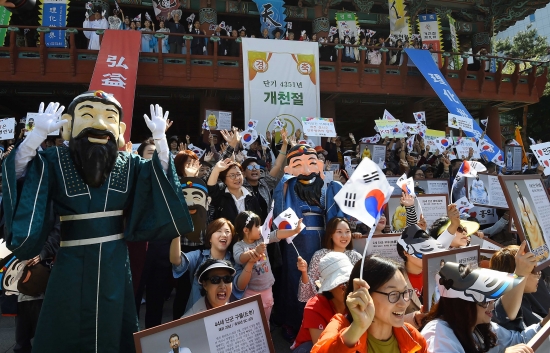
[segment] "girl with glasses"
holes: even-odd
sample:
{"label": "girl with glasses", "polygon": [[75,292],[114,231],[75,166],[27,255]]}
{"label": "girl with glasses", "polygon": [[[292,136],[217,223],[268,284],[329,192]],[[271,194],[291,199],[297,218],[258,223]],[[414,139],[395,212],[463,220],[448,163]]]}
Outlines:
{"label": "girl with glasses", "polygon": [[184,317],[196,314],[204,311],[222,306],[228,303],[232,292],[232,283],[236,272],[231,263],[226,260],[208,259],[199,267],[195,276],[197,281],[201,286],[201,293],[205,298],[197,301],[185,314]]}
{"label": "girl with glasses", "polygon": [[365,259],[363,271],[363,280],[360,279],[361,262],[356,263],[351,273],[346,292],[347,315],[337,314],[333,317],[328,325],[311,351],[312,353],[379,352],[427,352],[426,342],[420,333],[411,325],[404,321],[405,312],[410,302],[412,294],[412,289],[408,287],[403,274],[404,269],[392,260],[373,255]]}
{"label": "girl with glasses", "polygon": [[492,321],[495,299],[507,295],[525,279],[508,273],[479,268],[472,271],[469,267],[450,262],[446,262],[439,272],[440,278],[438,285],[441,296],[438,303],[433,306],[424,321],[425,325],[421,331],[428,344],[428,352],[433,353],[445,352],[450,353],[534,353],[531,348],[525,345],[536,333],[540,329],[540,325],[530,327],[521,332],[508,330]]}
{"label": "girl with glasses", "polygon": [[261,207],[258,200],[243,184],[244,179],[243,170],[240,164],[229,159],[218,161],[213,168],[207,183],[208,189],[208,193],[211,198],[211,205],[214,209],[212,220],[222,217],[234,221],[240,212],[251,211],[257,214],[261,214]]}

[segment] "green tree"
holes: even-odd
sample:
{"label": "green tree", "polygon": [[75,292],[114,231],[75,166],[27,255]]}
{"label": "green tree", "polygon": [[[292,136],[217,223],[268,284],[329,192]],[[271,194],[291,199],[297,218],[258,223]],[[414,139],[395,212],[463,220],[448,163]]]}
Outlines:
{"label": "green tree", "polygon": [[[495,40],[493,44],[494,52],[502,53],[504,57],[539,61],[546,61],[548,56],[548,51],[549,45],[546,37],[538,34],[537,30],[530,25],[528,25],[525,31],[520,31],[512,38],[509,37],[503,40]],[[514,69],[514,64],[508,60],[504,69],[504,73],[512,73]],[[521,71],[529,70],[531,66],[528,62],[520,65]],[[550,95],[550,79],[545,88],[544,95]],[[540,72],[543,72],[543,68],[539,68]]]}

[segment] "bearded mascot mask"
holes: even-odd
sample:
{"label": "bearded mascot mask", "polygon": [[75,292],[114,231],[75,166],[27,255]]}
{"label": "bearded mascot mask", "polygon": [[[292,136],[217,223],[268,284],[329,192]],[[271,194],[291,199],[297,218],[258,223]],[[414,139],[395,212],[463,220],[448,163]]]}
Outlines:
{"label": "bearded mascot mask", "polygon": [[87,185],[94,188],[99,187],[107,180],[115,164],[118,154],[118,149],[124,146],[124,140],[123,135],[127,127],[122,121],[123,114],[121,105],[113,96],[102,91],[88,91],[76,97],[68,107],[67,112],[60,117],[69,121],[67,127],[63,128],[62,137],[69,142],[70,155],[80,176]]}
{"label": "bearded mascot mask", "polygon": [[184,235],[189,241],[197,243],[201,242],[201,236],[207,225],[207,213],[209,202],[207,187],[202,179],[193,177],[183,177],[181,180],[181,186],[193,223],[194,227],[193,231]]}
{"label": "bearded mascot mask", "polygon": [[451,298],[459,298],[471,302],[482,303],[495,300],[521,283],[524,277],[519,277],[514,274],[487,269],[481,268],[476,269],[469,272],[464,265],[451,262],[447,262],[440,270],[439,274],[440,276],[438,287],[442,297]]}
{"label": "bearded mascot mask", "polygon": [[284,169],[285,173],[293,175],[298,179],[295,185],[295,191],[298,197],[311,205],[321,206],[320,201],[324,184],[323,162],[318,159],[316,150],[307,145],[296,145],[287,152],[287,165]]}

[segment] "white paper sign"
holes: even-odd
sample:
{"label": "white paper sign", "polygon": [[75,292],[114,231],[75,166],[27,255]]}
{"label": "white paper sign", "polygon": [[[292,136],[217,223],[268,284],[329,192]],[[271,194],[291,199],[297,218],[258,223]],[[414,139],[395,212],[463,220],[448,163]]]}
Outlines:
{"label": "white paper sign", "polygon": [[[34,129],[35,125],[35,122],[36,118],[40,115],[37,113],[27,113],[27,119],[26,117],[25,127],[26,131],[25,132],[25,136]],[[61,133],[59,129],[48,134],[48,136],[57,136]]]}
{"label": "white paper sign", "polygon": [[468,131],[470,132],[474,130],[473,125],[473,119],[472,119],[458,115],[448,113],[448,125],[450,128],[459,129],[461,128],[464,131]]}
{"label": "white paper sign", "polygon": [[209,130],[231,130],[232,126],[232,113],[227,111],[206,110],[205,117],[206,115],[206,120]]}
{"label": "white paper sign", "polygon": [[14,138],[15,130],[15,118],[8,118],[4,119],[0,119],[0,140],[7,140],[12,139]]}
{"label": "white paper sign", "polygon": [[503,247],[499,245],[484,238],[483,239],[476,236],[477,235],[472,235],[470,238],[470,245],[480,245],[481,249],[499,250]]}
{"label": "white paper sign", "polygon": [[302,117],[301,120],[303,128],[303,133],[308,136],[331,137],[337,137],[336,133],[333,118],[308,117]]}
{"label": "white paper sign", "polygon": [[532,145],[530,147],[537,160],[540,165],[544,167],[544,175],[548,176],[549,174],[550,176],[550,142],[546,142],[544,143]]}
{"label": "white paper sign", "polygon": [[469,210],[469,214],[471,217],[475,217],[480,225],[490,225],[495,223],[498,221],[498,217],[494,208],[488,208],[479,206],[475,206]]}

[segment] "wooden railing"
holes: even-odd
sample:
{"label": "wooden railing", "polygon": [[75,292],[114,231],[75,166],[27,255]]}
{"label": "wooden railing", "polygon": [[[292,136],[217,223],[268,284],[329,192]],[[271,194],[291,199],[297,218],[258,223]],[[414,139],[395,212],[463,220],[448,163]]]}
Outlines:
{"label": "wooden railing", "polygon": [[[498,96],[505,85],[511,85],[512,97],[520,93],[522,101],[537,101],[542,94],[546,83],[549,63],[529,60],[488,56],[475,56],[480,62],[480,70],[468,71],[468,55],[463,53],[443,52],[433,52],[441,54],[443,60],[441,71],[453,85],[457,93],[464,92],[467,85],[471,95],[473,80],[477,81],[476,91],[480,94],[492,92]],[[371,78],[375,72],[379,78],[376,82],[380,90],[399,85],[404,90],[419,74],[417,69],[408,65],[410,58],[402,51],[402,61],[393,65],[387,64],[387,57],[402,48],[323,43],[319,44],[338,52],[334,61],[320,61],[320,68],[322,85],[331,85],[327,91],[361,93],[366,85],[373,86]],[[70,64],[69,73],[74,77],[78,75],[80,62],[79,55],[97,56],[97,51],[76,47],[76,36],[84,30],[95,31],[102,37],[103,30],[78,28],[23,26],[0,26],[0,28],[8,27],[9,39],[9,46],[0,48],[0,61],[8,59],[10,69],[4,70],[0,66],[0,80],[16,81],[18,74],[25,74],[17,67],[27,58],[18,56],[19,52],[34,53],[39,59],[39,73],[43,76],[47,74],[52,55],[67,58]],[[182,54],[162,53],[162,39],[166,36],[181,36],[181,34],[150,32],[158,38],[158,49],[152,53],[140,52],[140,62],[157,65],[157,74],[160,82],[173,73],[166,70],[165,61],[176,62],[185,66],[184,80],[191,81],[194,77],[194,70],[205,71],[199,67],[206,62],[212,69],[208,74],[212,81],[203,82],[205,73],[201,72],[201,86],[219,86],[210,82],[217,82],[221,78],[237,79],[242,89],[242,52],[239,47],[238,57],[218,55],[219,40],[232,41],[241,41],[238,37],[219,37],[203,35],[184,35],[186,53]],[[39,34],[39,47],[16,47],[16,33],[26,29],[36,30]],[[45,46],[45,37],[50,30],[66,30],[68,48],[50,48]],[[194,37],[205,38],[208,43],[208,55],[191,55],[191,41]],[[352,47],[359,51],[359,61],[346,63],[342,60],[345,47]],[[379,50],[382,62],[378,65],[367,62],[367,51]],[[485,63],[492,59],[496,60],[496,72],[485,72]],[[514,72],[508,75],[502,71],[508,62],[514,65]],[[455,62],[457,57],[462,64],[459,70],[451,69],[451,62]],[[220,88],[238,88],[237,81]],[[431,90],[424,79],[422,89]],[[506,89],[508,97],[501,100],[514,100]],[[495,83],[489,90],[487,86],[491,80]],[[532,67],[526,70],[521,70],[522,65]],[[48,81],[37,77],[35,81]],[[354,83],[356,87],[351,87],[349,83]],[[401,80],[396,82],[396,76]],[[392,90],[386,93],[392,94]]]}

